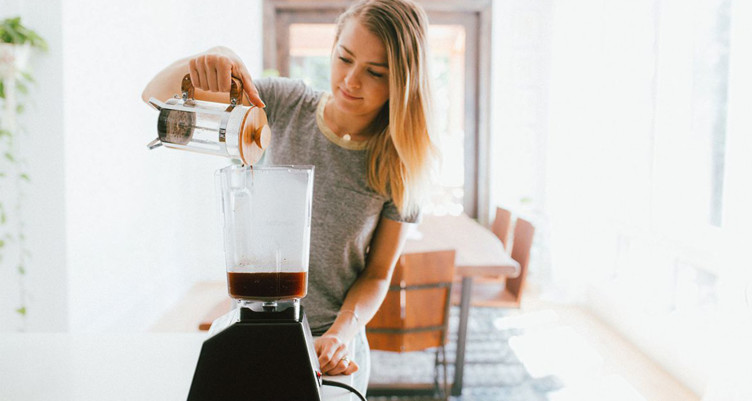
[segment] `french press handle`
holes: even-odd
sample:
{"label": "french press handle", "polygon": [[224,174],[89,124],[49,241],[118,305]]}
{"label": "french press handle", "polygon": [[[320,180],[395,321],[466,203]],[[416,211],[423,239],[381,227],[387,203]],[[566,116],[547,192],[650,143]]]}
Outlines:
{"label": "french press handle", "polygon": [[[231,87],[229,95],[230,97],[230,108],[228,111],[235,107],[242,100],[243,92],[243,87],[242,82],[239,78],[232,76],[231,79]],[[183,78],[181,83],[182,99],[185,101],[194,99],[194,95],[195,89],[190,78],[190,74],[186,74]]]}

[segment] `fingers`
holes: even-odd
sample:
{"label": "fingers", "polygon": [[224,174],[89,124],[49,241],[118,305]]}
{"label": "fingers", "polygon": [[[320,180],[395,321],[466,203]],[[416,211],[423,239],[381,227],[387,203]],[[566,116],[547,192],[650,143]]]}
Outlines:
{"label": "fingers", "polygon": [[205,64],[206,80],[209,90],[213,92],[218,92],[219,88],[218,75],[222,73],[218,71],[218,66],[215,59],[211,56],[205,56],[204,59]]}
{"label": "fingers", "polygon": [[321,372],[327,375],[350,375],[359,370],[358,364],[350,359],[349,353],[346,344],[341,341],[336,335],[325,335],[316,339],[314,343],[314,347],[316,352],[319,357],[319,361]]}
{"label": "fingers", "polygon": [[348,366],[345,370],[345,371],[340,374],[344,375],[350,375],[354,373],[359,370],[359,366],[356,362],[352,361],[351,360]]}
{"label": "fingers", "polygon": [[202,87],[200,76],[201,76],[198,70],[198,58],[194,58],[189,61],[189,66],[191,82],[194,87],[198,88]]}
{"label": "fingers", "polygon": [[234,75],[240,78],[242,82],[245,93],[249,100],[251,104],[257,107],[264,108],[265,104],[261,99],[257,90],[253,83],[250,75],[245,67],[241,65],[233,69]]}
{"label": "fingers", "polygon": [[218,90],[222,92],[229,92],[231,89],[231,79],[232,81],[231,73],[227,75],[226,71],[232,71],[232,63],[229,58],[223,57],[217,61],[218,67],[216,70],[218,71],[217,79],[218,83]]}
{"label": "fingers", "polygon": [[348,358],[344,358],[340,360],[334,368],[324,373],[331,376],[338,375],[349,375],[357,371],[359,368],[358,364],[354,361],[350,360],[348,356]]}
{"label": "fingers", "polygon": [[[202,55],[189,60],[189,65],[191,81],[195,88],[205,90],[207,91],[211,89],[212,84],[209,83],[209,76],[213,77],[214,81],[213,85],[216,89],[217,85],[216,81],[217,71],[211,63],[211,60],[207,60],[207,55]],[[213,70],[210,74],[206,69],[211,69]]]}
{"label": "fingers", "polygon": [[[231,88],[231,80],[234,71],[242,66],[242,62],[221,54],[203,54],[189,60],[189,73],[194,87],[202,90],[214,92],[229,92]],[[246,81],[250,83],[250,89],[257,95],[254,97],[258,98],[258,93],[253,85],[249,74],[246,71],[243,81],[244,86],[248,93],[248,85]],[[243,71],[246,68],[242,67]]]}
{"label": "fingers", "polygon": [[328,373],[334,369],[336,369],[341,360],[347,355],[347,350],[345,344],[340,343],[333,346],[324,347],[319,355],[319,362],[321,369],[323,373]]}

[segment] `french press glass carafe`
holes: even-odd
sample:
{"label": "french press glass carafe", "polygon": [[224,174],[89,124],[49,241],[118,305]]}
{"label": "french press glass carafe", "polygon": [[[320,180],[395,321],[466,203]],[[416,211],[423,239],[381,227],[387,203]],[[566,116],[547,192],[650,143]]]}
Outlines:
{"label": "french press glass carafe", "polygon": [[182,96],[177,95],[164,103],[152,97],[148,102],[160,111],[158,122],[158,137],[147,145],[151,149],[164,145],[165,147],[216,155],[240,160],[244,165],[253,165],[260,159],[271,138],[271,134],[265,112],[260,107],[240,105],[243,93],[242,83],[233,77],[229,96],[230,104],[202,101],[194,99],[195,90],[189,75],[185,75],[181,83]]}

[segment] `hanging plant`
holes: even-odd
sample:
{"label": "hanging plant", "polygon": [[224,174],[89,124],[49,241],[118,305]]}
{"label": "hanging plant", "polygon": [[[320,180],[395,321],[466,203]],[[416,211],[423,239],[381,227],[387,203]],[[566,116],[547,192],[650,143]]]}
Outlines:
{"label": "hanging plant", "polygon": [[18,116],[24,111],[23,97],[28,93],[29,85],[33,83],[33,78],[28,72],[24,71],[31,49],[47,50],[47,44],[37,33],[23,25],[20,17],[6,19],[0,22],[0,188],[4,188],[0,193],[0,268],[4,269],[8,267],[15,268],[19,281],[19,302],[15,310],[21,316],[25,318],[27,311],[27,297],[24,278],[27,273],[27,262],[31,255],[26,245],[23,222],[21,218],[21,210],[24,195],[23,185],[31,180],[25,169],[26,162],[19,153],[19,136],[23,130],[18,124]]}

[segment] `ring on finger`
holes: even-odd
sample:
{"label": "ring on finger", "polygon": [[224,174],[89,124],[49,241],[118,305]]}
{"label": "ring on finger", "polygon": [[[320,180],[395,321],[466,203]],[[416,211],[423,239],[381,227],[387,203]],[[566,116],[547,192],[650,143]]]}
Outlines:
{"label": "ring on finger", "polygon": [[344,363],[346,365],[344,366],[349,366],[350,362],[350,361],[349,357],[345,356],[346,357],[343,357],[340,361]]}

